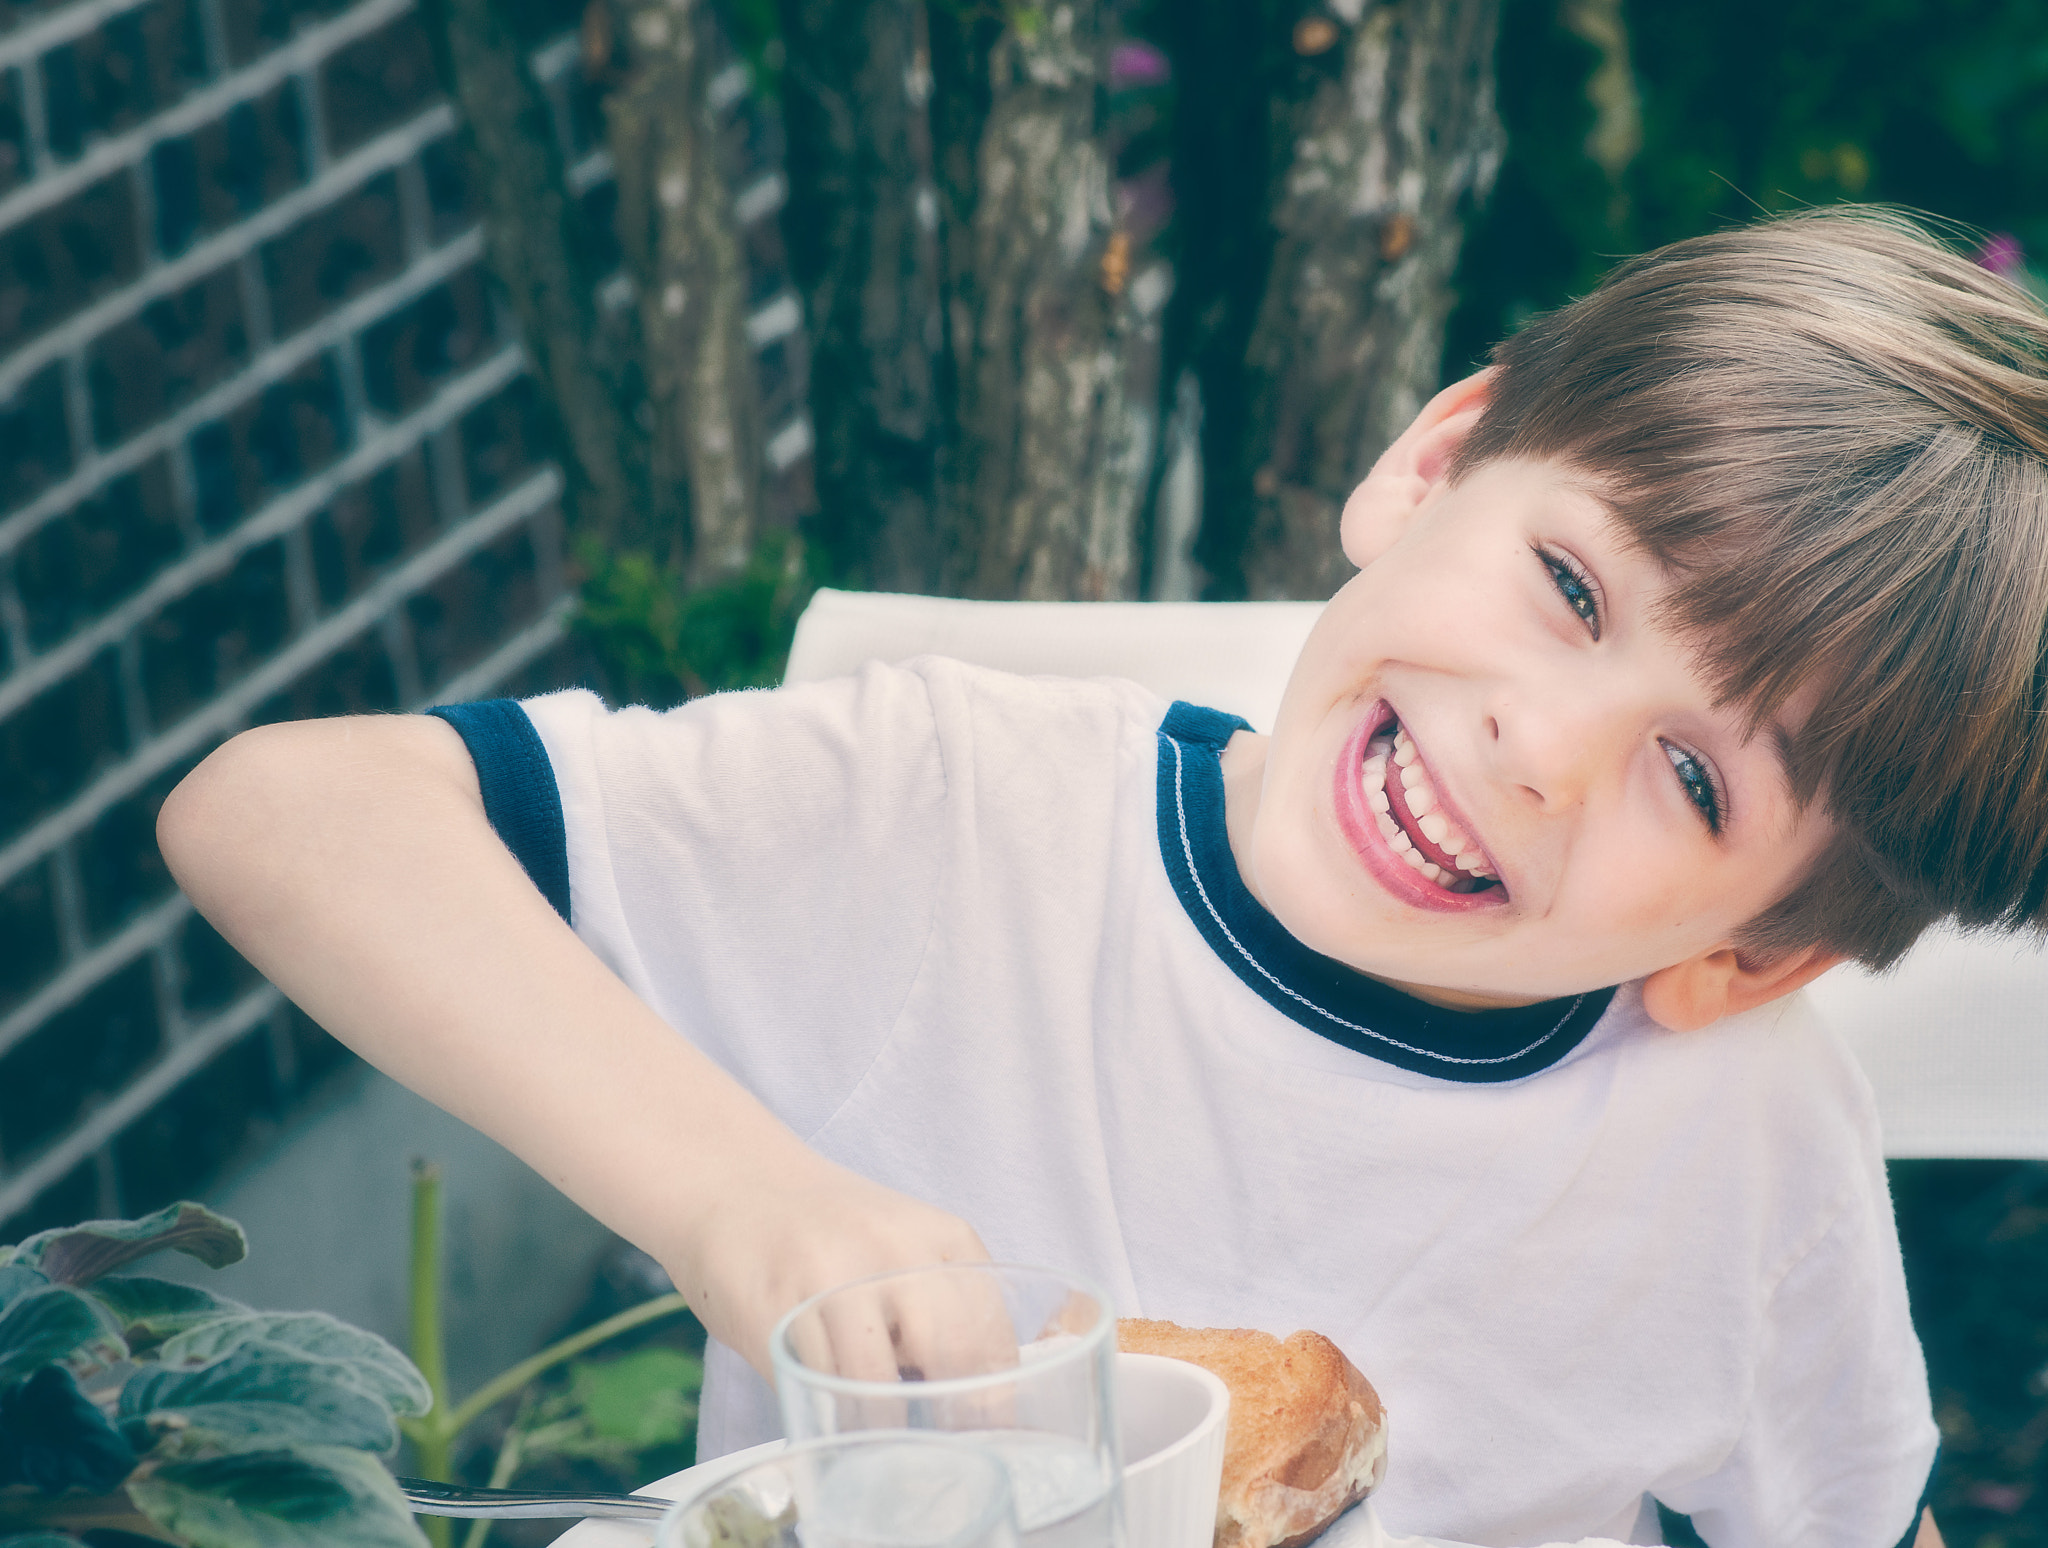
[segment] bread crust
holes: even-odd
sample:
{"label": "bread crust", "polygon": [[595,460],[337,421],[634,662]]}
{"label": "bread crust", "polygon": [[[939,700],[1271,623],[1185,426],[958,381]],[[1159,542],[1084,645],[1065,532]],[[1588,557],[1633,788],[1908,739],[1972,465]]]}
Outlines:
{"label": "bread crust", "polygon": [[1333,1342],[1318,1333],[1299,1331],[1284,1339],[1250,1329],[1191,1329],[1151,1319],[1121,1319],[1117,1328],[1120,1349],[1185,1360],[1212,1371],[1230,1388],[1231,1402],[1214,1548],[1301,1548],[1380,1482],[1385,1471],[1386,1425],[1384,1410],[1373,1387]]}

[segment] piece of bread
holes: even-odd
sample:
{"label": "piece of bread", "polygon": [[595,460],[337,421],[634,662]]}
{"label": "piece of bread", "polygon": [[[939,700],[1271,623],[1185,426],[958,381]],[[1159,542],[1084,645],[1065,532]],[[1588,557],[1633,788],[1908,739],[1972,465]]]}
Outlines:
{"label": "piece of bread", "polygon": [[1225,1382],[1231,1398],[1214,1548],[1300,1548],[1381,1482],[1386,1468],[1386,1419],[1376,1391],[1336,1345],[1320,1334],[1300,1330],[1283,1340],[1264,1332],[1242,1329],[1188,1329],[1164,1320],[1120,1319],[1117,1342],[1122,1350],[1186,1360],[1210,1370]]}

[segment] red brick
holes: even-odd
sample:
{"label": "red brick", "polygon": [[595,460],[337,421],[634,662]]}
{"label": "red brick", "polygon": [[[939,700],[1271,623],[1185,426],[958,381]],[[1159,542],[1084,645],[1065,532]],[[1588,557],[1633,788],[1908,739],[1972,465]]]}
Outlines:
{"label": "red brick", "polygon": [[385,174],[314,215],[263,249],[275,329],[281,337],[334,310],[343,301],[400,272],[404,259],[395,175]]}
{"label": "red brick", "polygon": [[158,299],[96,339],[88,350],[88,380],[92,395],[94,432],[98,444],[108,447],[175,411],[246,363],[249,342],[234,270],[224,266],[174,294]]}
{"label": "red brick", "polygon": [[0,353],[6,352],[135,277],[140,269],[140,249],[131,189],[124,174],[102,180],[0,237]]}
{"label": "red brick", "polygon": [[383,131],[415,116],[440,96],[430,43],[416,14],[407,14],[332,55],[323,67],[321,94],[327,117],[328,143],[333,154],[342,155]]}

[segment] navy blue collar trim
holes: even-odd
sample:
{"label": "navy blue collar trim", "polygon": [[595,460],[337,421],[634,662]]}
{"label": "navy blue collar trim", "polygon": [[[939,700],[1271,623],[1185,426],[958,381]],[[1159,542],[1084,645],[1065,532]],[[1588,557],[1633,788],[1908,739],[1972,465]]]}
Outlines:
{"label": "navy blue collar trim", "polygon": [[1245,983],[1276,1009],[1309,1030],[1369,1057],[1408,1070],[1458,1082],[1488,1084],[1520,1079],[1554,1065],[1581,1042],[1612,1001],[1612,988],[1508,1010],[1462,1012],[1431,1006],[1310,949],[1288,933],[1243,884],[1228,844],[1220,754],[1232,733],[1249,725],[1236,717],[1176,701],[1160,727],[1156,806],[1161,858],[1184,909],[1219,957]]}

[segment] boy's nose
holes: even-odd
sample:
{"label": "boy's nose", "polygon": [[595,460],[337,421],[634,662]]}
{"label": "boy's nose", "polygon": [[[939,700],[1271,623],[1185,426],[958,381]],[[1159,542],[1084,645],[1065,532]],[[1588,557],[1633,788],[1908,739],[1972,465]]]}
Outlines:
{"label": "boy's nose", "polygon": [[1560,702],[1566,696],[1517,693],[1489,707],[1483,726],[1495,754],[1497,772],[1512,789],[1542,811],[1558,810],[1576,805],[1584,798],[1591,771],[1597,765],[1599,742],[1612,734],[1612,712],[1582,699],[1576,703]]}

